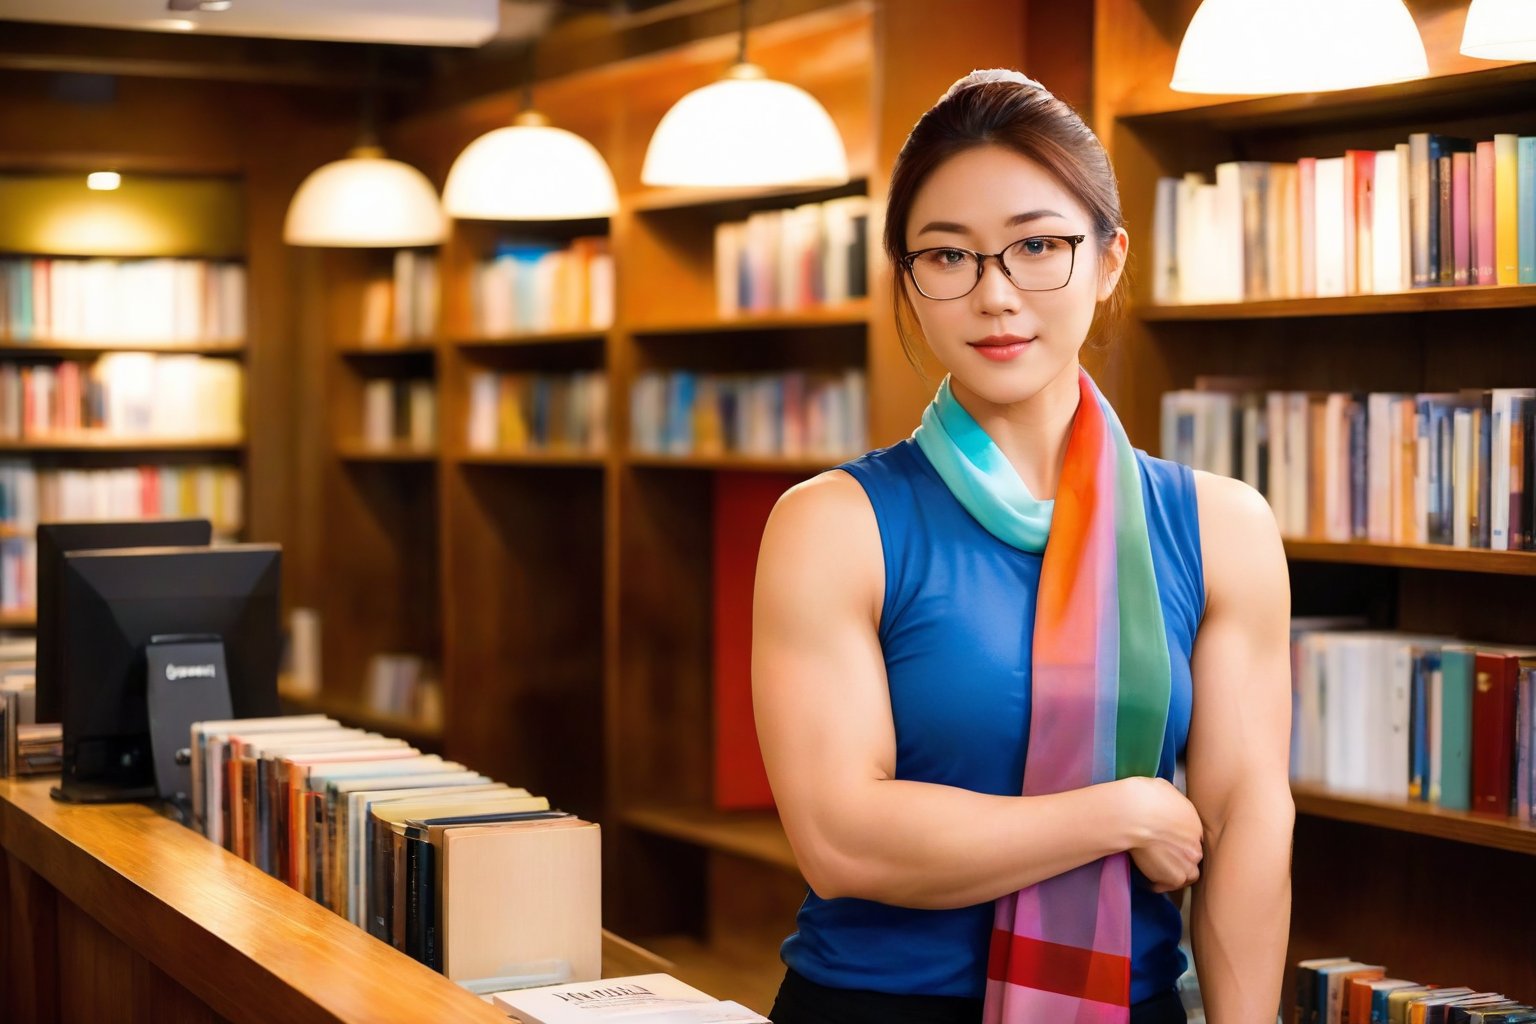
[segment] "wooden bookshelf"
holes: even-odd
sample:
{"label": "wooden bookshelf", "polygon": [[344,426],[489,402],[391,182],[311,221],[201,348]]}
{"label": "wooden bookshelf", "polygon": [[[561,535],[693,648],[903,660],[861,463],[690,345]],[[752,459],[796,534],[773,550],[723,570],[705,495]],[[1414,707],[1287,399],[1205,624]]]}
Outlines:
{"label": "wooden bookshelf", "polygon": [[1385,799],[1368,795],[1331,792],[1323,788],[1293,783],[1293,796],[1299,814],[1361,824],[1461,843],[1500,849],[1528,855],[1536,855],[1536,826],[1510,818],[1497,818],[1465,812],[1447,810],[1425,803]]}
{"label": "wooden bookshelf", "polygon": [[626,809],[622,814],[622,821],[640,830],[717,851],[733,854],[799,874],[798,864],[775,811],[720,812],[709,809],[642,805]]}
{"label": "wooden bookshelf", "polygon": [[246,345],[238,342],[177,342],[152,340],[88,341],[73,341],[65,339],[48,339],[35,341],[0,340],[0,361],[17,356],[66,357],[96,356],[117,352],[145,352],[159,354],[185,354],[237,358],[246,354]]}
{"label": "wooden bookshelf", "polygon": [[[1290,161],[1357,148],[1383,149],[1421,130],[1485,140],[1500,131],[1536,133],[1536,65],[1477,61],[1457,53],[1466,5],[1446,0],[1407,0],[1426,44],[1431,75],[1420,81],[1333,93],[1249,98],[1183,95],[1168,89],[1178,45],[1198,0],[1097,0],[1093,122],[1115,165],[1134,249],[1149,257],[1157,178],[1211,170],[1226,159]],[[1536,385],[1536,352],[1528,343],[1533,286],[1438,288],[1404,293],[1175,306],[1153,305],[1149,276],[1132,274],[1129,315],[1107,351],[1087,363],[1114,403],[1134,443],[1156,452],[1162,393],[1192,386],[1201,375],[1255,377],[1274,390],[1421,392]],[[1424,805],[1296,787],[1292,925],[1288,960],[1344,954],[1388,965],[1392,975],[1536,996],[1536,926],[1529,912],[1536,900],[1528,859],[1536,849],[1536,833],[1519,822],[1446,812]],[[1294,615],[1364,615],[1373,627],[1464,637],[1477,644],[1528,644],[1536,640],[1528,614],[1536,554],[1388,544],[1287,540]],[[1475,929],[1462,927],[1466,906],[1488,908]]]}
{"label": "wooden bookshelf", "polygon": [[35,438],[20,440],[0,440],[0,452],[131,452],[135,453],[230,452],[243,449],[247,444],[243,439],[231,438],[161,438],[93,434],[87,435]]}
{"label": "wooden bookshelf", "polygon": [[866,299],[827,307],[813,307],[795,311],[748,314],[730,318],[710,317],[666,323],[646,323],[637,325],[632,329],[635,335],[705,334],[768,331],[790,331],[821,328],[862,327],[870,320],[870,305]]}
{"label": "wooden bookshelf", "polygon": [[1291,562],[1335,563],[1522,576],[1536,575],[1536,552],[1458,548],[1439,545],[1403,545],[1287,539],[1284,545]]}
{"label": "wooden bookshelf", "polygon": [[638,468],[746,472],[815,474],[835,467],[848,459],[831,456],[795,458],[785,457],[758,457],[730,454],[677,456],[634,453],[625,456],[625,463]]}
{"label": "wooden bookshelf", "polygon": [[626,195],[626,205],[638,214],[670,211],[689,211],[707,208],[756,206],[766,208],[813,202],[868,190],[868,176],[853,169],[850,181],[844,185],[832,186],[769,188],[747,187],[699,188],[648,188]]}
{"label": "wooden bookshelf", "polygon": [[607,456],[597,453],[555,450],[530,450],[514,452],[475,452],[455,456],[454,461],[467,466],[532,466],[537,467],[600,468],[607,464]]}
{"label": "wooden bookshelf", "polygon": [[429,358],[435,356],[437,349],[436,343],[424,342],[414,342],[401,344],[373,344],[349,343],[336,346],[336,353],[344,358],[356,360],[385,360],[407,358]]}
{"label": "wooden bookshelf", "polygon": [[1475,286],[1423,289],[1408,292],[1293,299],[1258,300],[1233,303],[1150,305],[1137,308],[1136,315],[1145,322],[1220,321],[1285,318],[1361,316],[1383,314],[1439,312],[1486,309],[1522,309],[1536,306],[1536,285],[1510,285],[1506,286]]}
{"label": "wooden bookshelf", "polygon": [[433,463],[437,457],[437,448],[421,448],[405,445],[397,445],[385,448],[373,447],[360,442],[347,442],[339,446],[337,453],[342,460],[352,462],[401,463]]}
{"label": "wooden bookshelf", "polygon": [[451,339],[450,344],[461,348],[476,349],[493,349],[505,347],[600,344],[605,338],[605,332],[598,330],[574,330],[530,333],[514,335],[474,337],[458,337]]}
{"label": "wooden bookshelf", "polygon": [[0,612],[0,629],[31,629],[36,627],[36,610],[21,610],[23,611]]}

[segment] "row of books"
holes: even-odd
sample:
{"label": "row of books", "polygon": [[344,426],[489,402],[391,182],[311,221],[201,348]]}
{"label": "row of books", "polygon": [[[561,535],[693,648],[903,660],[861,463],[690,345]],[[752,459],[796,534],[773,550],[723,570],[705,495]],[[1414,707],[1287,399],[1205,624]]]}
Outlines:
{"label": "row of books", "polygon": [[796,372],[765,374],[722,374],[652,371],[641,374],[634,385],[631,400],[631,444],[636,451],[653,454],[710,456],[725,454],[793,458],[806,456],[847,457],[866,449],[867,392],[864,372],[851,368],[841,373]]}
{"label": "row of books", "polygon": [[1234,302],[1247,300],[1396,292],[1423,287],[1536,283],[1536,137],[1501,134],[1480,142],[1428,133],[1415,133],[1389,150],[1349,150],[1342,156],[1302,159],[1294,163],[1233,161],[1217,165],[1214,185],[1199,173],[1158,180],[1154,219],[1153,294],[1158,303]]}
{"label": "row of books", "polygon": [[565,248],[544,242],[509,242],[498,245],[492,258],[476,265],[472,279],[474,330],[482,336],[502,336],[520,333],[606,329],[613,323],[615,303],[615,271],[607,237],[574,238]]}
{"label": "row of books", "polygon": [[1301,619],[1293,621],[1293,723],[1291,769],[1293,780],[1345,791],[1363,792],[1530,822],[1536,809],[1536,649],[1469,644],[1450,638],[1401,633],[1338,629],[1338,622]]}
{"label": "row of books", "polygon": [[470,377],[467,445],[474,452],[516,452],[553,449],[600,453],[608,448],[608,387],[606,375],[598,370],[559,374],[500,373],[489,371],[476,371]]}
{"label": "row of books", "polygon": [[793,311],[824,304],[832,305],[867,296],[869,197],[852,196],[785,209],[753,212],[745,221],[717,224],[714,249],[717,310],[723,318],[748,312]]}
{"label": "row of books", "polygon": [[217,537],[234,537],[243,527],[243,477],[236,467],[216,464],[159,465],[115,468],[71,469],[38,468],[25,459],[0,460],[0,525],[11,531],[31,532],[39,522],[193,517],[209,519]]}
{"label": "row of books", "polygon": [[431,378],[411,379],[376,378],[364,383],[362,437],[365,446],[382,449],[403,445],[419,448],[429,448],[437,442],[437,404],[435,383]]}
{"label": "row of books", "polygon": [[1531,1024],[1536,1021],[1536,1008],[1530,1003],[1498,993],[1478,991],[1472,987],[1421,983],[1404,979],[1388,978],[1385,966],[1368,964],[1345,957],[1302,960],[1296,968],[1292,1024]]}
{"label": "row of books", "polygon": [[1162,400],[1161,442],[1164,456],[1196,468],[1243,479],[1268,497],[1284,535],[1340,541],[1435,544],[1502,550],[1536,550],[1536,389],[1498,389],[1435,393],[1226,392],[1218,381],[1209,389],[1165,393]]}
{"label": "row of books", "polygon": [[551,808],[549,801],[434,755],[425,755],[400,740],[343,726],[321,715],[198,723],[192,727],[192,817],[208,838],[455,981],[499,980],[506,989],[524,979],[591,980],[600,977],[601,923],[599,826]]}
{"label": "row of books", "polygon": [[60,342],[189,344],[236,343],[245,335],[246,269],[238,263],[188,259],[0,258],[0,339],[15,342]]}
{"label": "row of books", "polygon": [[430,339],[435,335],[438,322],[439,304],[438,259],[433,253],[414,249],[398,249],[393,255],[392,274],[373,276],[365,282],[362,293],[361,330],[358,341],[365,345],[386,346]]}
{"label": "row of books", "polygon": [[237,439],[242,436],[243,370],[239,361],[195,355],[113,352],[89,362],[71,360],[33,363],[0,362],[0,438],[16,440],[98,435],[168,439]]}
{"label": "row of books", "polygon": [[402,653],[377,653],[369,659],[365,691],[368,709],[380,714],[411,719],[430,728],[442,722],[442,691],[434,669],[418,655]]}
{"label": "row of books", "polygon": [[61,764],[61,730],[57,723],[37,723],[36,715],[35,639],[28,638],[0,643],[0,777],[37,775],[59,772]]}

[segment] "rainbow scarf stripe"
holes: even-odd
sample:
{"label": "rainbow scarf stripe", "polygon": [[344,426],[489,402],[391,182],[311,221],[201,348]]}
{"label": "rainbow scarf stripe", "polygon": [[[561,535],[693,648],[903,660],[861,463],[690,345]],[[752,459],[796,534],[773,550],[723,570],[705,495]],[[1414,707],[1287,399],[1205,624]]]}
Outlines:
{"label": "rainbow scarf stripe", "polygon": [[[1171,691],[1170,659],[1154,570],[1137,458],[1117,417],[1086,372],[1079,370],[1079,398],[1055,502],[1036,502],[993,442],[956,400],[946,379],[913,436],[956,498],[990,533],[1018,548],[1043,552],[1033,637],[1032,710],[1022,792],[1026,796],[1059,793],[1132,776],[1157,776]],[[1060,1021],[1081,1024],[1124,1024],[1129,1018],[1131,963],[1130,859],[1122,852],[997,900],[983,1020],[988,1024]]]}

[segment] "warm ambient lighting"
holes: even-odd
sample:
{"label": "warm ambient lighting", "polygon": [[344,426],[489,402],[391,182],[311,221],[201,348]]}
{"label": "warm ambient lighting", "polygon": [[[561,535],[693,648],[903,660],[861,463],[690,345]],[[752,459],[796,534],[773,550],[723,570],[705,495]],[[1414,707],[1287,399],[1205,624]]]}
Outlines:
{"label": "warm ambient lighting", "polygon": [[1466,21],[1460,50],[1462,54],[1476,58],[1506,60],[1536,60],[1536,4],[1528,0],[1472,0]]}
{"label": "warm ambient lighting", "polygon": [[101,191],[110,191],[118,189],[122,183],[120,173],[109,171],[90,172],[87,177],[87,187],[92,190]]}
{"label": "warm ambient lighting", "polygon": [[[1319,92],[1383,84],[1424,77],[1429,72],[1424,47],[1412,16],[1400,0],[1204,0],[1192,18],[1181,44],[1170,88],[1195,93],[1245,94]],[[1515,5],[1530,0],[1508,0]]]}
{"label": "warm ambient lighting", "polygon": [[664,116],[651,139],[642,170],[642,182],[648,185],[709,187],[840,184],[848,180],[847,156],[836,126],[822,105],[807,92],[790,84],[769,79],[758,66],[743,62],[733,65],[723,79],[684,95]]}
{"label": "warm ambient lighting", "polygon": [[495,220],[557,220],[608,217],[618,209],[615,181],[603,157],[588,141],[569,131],[551,126],[543,115],[526,110],[509,126],[495,129],[471,142],[455,160],[445,183],[443,202],[446,213],[455,218]]}
{"label": "warm ambient lighting", "polygon": [[310,174],[301,184],[288,208],[283,239],[293,245],[348,247],[397,247],[431,245],[441,242],[445,234],[445,222],[434,187],[421,172],[402,162],[386,158],[381,148],[360,145],[347,158],[324,165]]}

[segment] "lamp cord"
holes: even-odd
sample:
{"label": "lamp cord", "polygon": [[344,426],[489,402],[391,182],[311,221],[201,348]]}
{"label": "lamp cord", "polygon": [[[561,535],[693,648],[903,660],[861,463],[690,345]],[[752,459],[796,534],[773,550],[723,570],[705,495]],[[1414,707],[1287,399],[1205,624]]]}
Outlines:
{"label": "lamp cord", "polygon": [[749,0],[739,0],[739,33],[737,63],[747,63],[747,44],[749,16]]}

